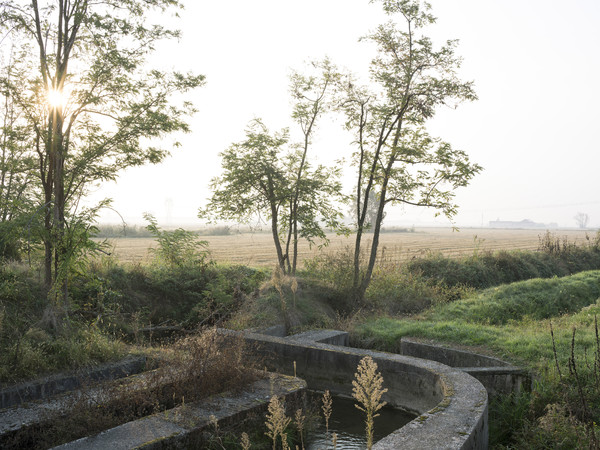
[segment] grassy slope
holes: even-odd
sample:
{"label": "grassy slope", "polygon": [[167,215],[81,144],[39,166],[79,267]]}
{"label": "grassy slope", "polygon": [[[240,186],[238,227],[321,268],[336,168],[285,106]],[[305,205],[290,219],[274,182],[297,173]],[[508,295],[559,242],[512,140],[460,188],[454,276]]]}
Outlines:
{"label": "grassy slope", "polygon": [[[400,319],[381,317],[368,320],[356,326],[353,337],[364,345],[394,352],[398,351],[401,336],[427,337],[436,341],[489,349],[496,355],[530,369],[536,374],[534,392],[516,397],[502,397],[491,400],[490,407],[490,447],[495,449],[518,448],[537,449],[558,448],[562,449],[597,448],[598,443],[583,423],[595,423],[596,436],[600,436],[600,366],[600,348],[595,320],[600,314],[600,271],[589,271],[567,277],[547,279],[535,279],[488,289],[466,299],[435,307],[418,316]],[[551,324],[554,331],[557,358],[561,373],[557,372],[551,333]],[[569,365],[571,354],[576,362],[578,377],[574,377]],[[573,341],[573,329],[577,334]]]}
{"label": "grassy slope", "polygon": [[397,319],[387,317],[370,319],[357,326],[355,332],[357,338],[368,341],[379,348],[397,352],[401,336],[420,337],[471,346],[485,346],[502,356],[533,368],[544,367],[553,356],[550,332],[550,321],[554,327],[559,357],[566,362],[573,328],[577,328],[577,341],[582,347],[590,346],[595,342],[594,327],[594,314],[600,314],[600,271],[589,271],[567,277],[547,279],[534,279],[488,289],[466,299],[435,307],[420,315],[409,318]]}

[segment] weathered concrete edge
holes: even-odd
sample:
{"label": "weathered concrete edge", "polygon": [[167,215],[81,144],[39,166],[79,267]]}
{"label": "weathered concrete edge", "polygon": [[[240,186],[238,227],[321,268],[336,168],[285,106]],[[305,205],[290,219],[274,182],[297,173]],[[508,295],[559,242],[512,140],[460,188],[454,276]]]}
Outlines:
{"label": "weathered concrete edge", "polygon": [[401,348],[401,354],[431,360],[437,361],[448,366],[460,368],[465,367],[513,367],[508,363],[497,358],[479,354],[474,352],[457,349],[440,344],[428,343],[424,343],[408,337],[402,337],[400,342]]}
{"label": "weathered concrete edge", "polygon": [[328,344],[339,346],[349,346],[349,333],[336,330],[311,330],[286,337],[287,340],[301,342],[312,343],[312,342]]}
{"label": "weathered concrete edge", "polygon": [[464,350],[460,350],[440,344],[424,343],[404,336],[401,340],[401,354],[439,362],[459,369],[470,374],[477,379],[487,388],[488,394],[493,396],[501,394],[505,395],[525,391],[531,391],[532,385],[532,376],[528,371],[512,365],[500,359]]}
{"label": "weathered concrete edge", "polygon": [[[487,391],[481,383],[465,372],[434,361],[430,361],[409,356],[345,347],[341,348],[333,345],[267,336],[249,332],[241,332],[248,342],[266,342],[284,350],[287,358],[293,351],[293,347],[304,347],[306,351],[319,352],[322,359],[326,353],[336,353],[337,357],[352,356],[354,361],[358,357],[369,355],[380,365],[392,366],[396,364],[400,367],[412,366],[417,370],[430,372],[438,380],[444,393],[442,401],[400,429],[375,444],[374,449],[422,449],[425,442],[428,448],[443,449],[488,449],[488,402]],[[224,330],[227,334],[233,332]]]}
{"label": "weathered concrete edge", "polygon": [[145,369],[147,361],[146,355],[129,356],[120,361],[105,364],[89,369],[84,369],[74,373],[52,375],[41,379],[22,383],[0,390],[0,410],[27,402],[43,399],[81,387],[83,381],[99,381],[120,378],[139,373]]}
{"label": "weathered concrete edge", "polygon": [[300,394],[306,387],[306,382],[297,378],[272,373],[271,378],[258,380],[240,392],[227,392],[134,421],[116,427],[106,431],[55,447],[54,450],[104,450],[108,448],[112,450],[179,448],[187,448],[188,440],[193,439],[205,429],[212,426],[211,416],[215,417],[220,427],[241,420],[250,413],[264,410],[273,395],[288,397]]}

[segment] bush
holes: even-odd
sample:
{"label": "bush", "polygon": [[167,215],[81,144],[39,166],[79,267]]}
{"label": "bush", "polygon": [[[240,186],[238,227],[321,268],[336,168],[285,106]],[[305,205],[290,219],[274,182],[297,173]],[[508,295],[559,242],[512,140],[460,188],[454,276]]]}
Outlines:
{"label": "bush", "polygon": [[480,289],[535,278],[549,278],[555,276],[561,277],[587,270],[595,270],[600,269],[600,231],[595,239],[588,238],[587,244],[579,245],[568,242],[566,238],[562,240],[548,233],[541,238],[538,252],[524,251],[501,251],[493,253],[487,252],[461,258],[449,258],[440,254],[411,260],[407,264],[407,268],[410,272],[417,273],[429,280],[449,287],[464,286]]}
{"label": "bush", "polygon": [[352,297],[351,292],[353,272],[353,255],[351,249],[347,248],[339,253],[323,254],[305,262],[304,276],[312,283],[318,285],[321,297],[327,301],[334,309],[343,314],[352,313],[361,308],[371,311],[376,311],[386,314],[402,314],[418,312],[434,304],[462,298],[470,290],[458,284],[449,287],[432,280],[423,278],[417,270],[412,271],[408,270],[406,265],[391,264],[380,264],[375,267],[370,284],[365,294],[365,302],[361,305],[356,305],[351,302]]}
{"label": "bush", "polygon": [[192,329],[200,325],[220,324],[243,306],[245,299],[254,295],[267,277],[266,270],[235,266],[220,266],[213,264],[174,266],[154,264],[150,266],[119,266],[109,259],[93,261],[87,270],[70,280],[70,297],[71,313],[61,328],[50,333],[38,327],[47,303],[40,281],[24,270],[19,271],[5,265],[0,271],[0,381],[25,379],[47,372],[72,368],[113,358],[124,352],[122,345],[117,339],[127,335],[138,339],[140,328],[156,325],[169,325],[182,328]]}
{"label": "bush", "polygon": [[170,266],[180,266],[192,264],[203,264],[208,254],[208,241],[199,241],[195,233],[179,228],[173,231],[164,230],[158,227],[156,219],[150,214],[145,213],[144,217],[149,223],[146,228],[156,239],[158,243],[158,247],[149,249],[155,255],[159,263],[161,262]]}

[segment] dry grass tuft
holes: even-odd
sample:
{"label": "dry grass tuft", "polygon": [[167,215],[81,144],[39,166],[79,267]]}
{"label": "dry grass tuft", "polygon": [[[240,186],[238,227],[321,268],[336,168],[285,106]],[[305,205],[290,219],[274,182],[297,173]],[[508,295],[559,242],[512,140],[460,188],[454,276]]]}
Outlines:
{"label": "dry grass tuft", "polygon": [[377,370],[377,365],[370,356],[365,356],[360,362],[355,375],[356,379],[352,381],[353,387],[353,396],[361,405],[354,405],[366,414],[365,422],[366,426],[367,448],[370,450],[373,444],[374,418],[378,416],[377,411],[387,404],[380,399],[387,389],[382,388],[383,382],[383,377]]}
{"label": "dry grass tuft", "polygon": [[287,434],[285,431],[287,427],[290,424],[291,418],[286,417],[284,401],[279,399],[277,396],[272,396],[268,408],[268,413],[266,417],[266,425],[268,430],[265,434],[273,441],[273,450],[276,450],[278,438],[280,438],[282,447],[284,450],[288,450],[289,446],[287,442]]}

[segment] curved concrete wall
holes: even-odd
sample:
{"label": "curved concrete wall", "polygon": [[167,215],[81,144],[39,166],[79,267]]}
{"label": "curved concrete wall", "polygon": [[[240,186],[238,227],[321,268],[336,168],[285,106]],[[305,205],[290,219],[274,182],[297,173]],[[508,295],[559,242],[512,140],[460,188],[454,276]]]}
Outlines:
{"label": "curved concrete wall", "polygon": [[511,365],[499,359],[467,351],[451,348],[440,344],[426,343],[410,338],[403,337],[401,341],[401,354],[436,361],[452,367],[458,368],[479,380],[485,387],[489,396],[513,394],[517,394],[523,391],[532,391],[532,379],[529,372],[520,368]]}
{"label": "curved concrete wall", "polygon": [[295,361],[297,375],[306,380],[310,389],[328,390],[338,394],[351,395],[352,383],[358,362],[368,354],[376,361],[384,379],[384,386],[389,389],[384,398],[388,403],[419,415],[416,419],[377,443],[375,449],[488,449],[487,392],[479,381],[462,371],[437,362],[406,356],[333,345],[314,340],[324,340],[308,334],[283,338],[245,332],[244,337],[254,355],[264,358],[265,364],[269,369],[288,374],[293,374]]}

